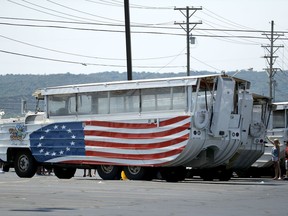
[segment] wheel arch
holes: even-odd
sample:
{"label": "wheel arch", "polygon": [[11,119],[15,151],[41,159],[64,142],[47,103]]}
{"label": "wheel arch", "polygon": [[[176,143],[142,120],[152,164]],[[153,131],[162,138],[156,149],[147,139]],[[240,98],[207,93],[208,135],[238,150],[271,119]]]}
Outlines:
{"label": "wheel arch", "polygon": [[36,161],[36,160],[31,151],[30,148],[13,147],[12,147],[11,147],[7,149],[7,163],[12,167],[14,166],[14,162],[17,154],[19,152],[30,152],[33,157],[34,157],[35,161]]}

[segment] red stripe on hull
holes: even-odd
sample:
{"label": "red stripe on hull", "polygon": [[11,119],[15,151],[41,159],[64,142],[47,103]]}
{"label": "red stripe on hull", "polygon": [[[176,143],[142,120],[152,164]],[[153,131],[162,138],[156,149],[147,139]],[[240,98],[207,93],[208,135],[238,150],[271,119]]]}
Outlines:
{"label": "red stripe on hull", "polygon": [[163,137],[178,133],[187,129],[190,125],[190,123],[187,123],[183,125],[172,129],[160,132],[148,133],[147,134],[143,133],[134,134],[128,133],[122,133],[105,131],[89,130],[85,130],[84,132],[85,136],[94,136],[109,137],[113,138],[130,139],[148,139],[160,137]]}
{"label": "red stripe on hull", "polygon": [[[135,129],[142,129],[157,128],[157,124],[153,123],[128,123],[116,122],[100,121],[96,121],[92,120],[94,121],[87,121],[84,123],[88,126],[97,126],[113,128],[118,128]],[[178,117],[172,118],[167,120],[161,121],[159,124],[160,127],[166,126],[171,124],[179,122],[188,118],[187,116],[180,116]]]}
{"label": "red stripe on hull", "polygon": [[160,159],[168,157],[179,154],[183,151],[184,147],[183,147],[169,151],[161,153],[151,154],[145,154],[141,155],[137,154],[138,155],[128,154],[124,154],[110,153],[104,152],[90,151],[86,151],[86,156],[91,156],[107,158],[125,159],[136,160],[151,160]]}
{"label": "red stripe on hull", "polygon": [[166,126],[182,121],[190,117],[184,116],[179,116],[177,117],[162,121],[160,121],[159,126],[160,127]]}
{"label": "red stripe on hull", "polygon": [[141,144],[135,144],[119,143],[111,142],[95,141],[85,140],[85,145],[88,146],[95,146],[111,148],[126,149],[138,149],[136,150],[150,149],[161,148],[174,145],[182,142],[188,140],[189,136],[189,134],[186,134],[182,136],[175,139],[161,142],[157,143]]}

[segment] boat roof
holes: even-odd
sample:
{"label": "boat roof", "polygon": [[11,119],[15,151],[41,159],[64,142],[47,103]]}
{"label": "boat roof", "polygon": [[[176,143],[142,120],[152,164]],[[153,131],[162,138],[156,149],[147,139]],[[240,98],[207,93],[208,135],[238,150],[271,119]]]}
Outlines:
{"label": "boat roof", "polygon": [[262,95],[254,93],[252,93],[254,99],[259,99],[268,100],[272,99],[268,96]]}
{"label": "boat roof", "polygon": [[[161,87],[184,86],[192,85],[196,85],[198,79],[204,79],[208,82],[213,82],[214,78],[221,76],[230,77],[222,74],[211,74],[209,75],[188,76],[182,77],[162,78],[137,80],[121,81],[105,82],[99,83],[79,84],[67,85],[61,86],[49,87],[34,91],[33,97],[34,96],[39,98],[45,95],[66,94],[86,92],[95,92],[116,90],[135,89],[139,89]],[[234,77],[232,78],[238,82],[249,83],[248,81],[240,79]]]}
{"label": "boat roof", "polygon": [[288,102],[287,101],[285,102],[275,102],[271,103],[274,105],[274,110],[281,110],[288,109]]}

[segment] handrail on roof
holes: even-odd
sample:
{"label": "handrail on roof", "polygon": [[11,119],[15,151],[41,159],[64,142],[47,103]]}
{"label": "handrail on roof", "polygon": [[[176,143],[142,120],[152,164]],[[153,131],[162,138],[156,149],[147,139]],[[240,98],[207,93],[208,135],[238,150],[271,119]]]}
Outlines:
{"label": "handrail on roof", "polygon": [[[39,99],[43,99],[44,95],[61,94],[73,93],[82,92],[87,92],[113,90],[121,90],[128,89],[146,88],[157,87],[161,84],[163,84],[163,87],[171,85],[171,82],[174,82],[175,86],[182,86],[184,81],[184,85],[190,85],[194,83],[196,84],[197,79],[205,78],[206,82],[213,82],[215,78],[220,76],[225,77],[232,77],[227,75],[219,74],[212,74],[208,75],[199,75],[195,76],[175,77],[166,78],[148,79],[137,80],[121,81],[114,81],[110,82],[92,83],[83,84],[65,85],[61,86],[47,87],[43,89],[37,90],[33,93],[33,96]],[[236,82],[244,83],[246,84],[251,82],[233,77]],[[179,83],[176,85],[177,80]],[[88,91],[89,87],[91,89]]]}

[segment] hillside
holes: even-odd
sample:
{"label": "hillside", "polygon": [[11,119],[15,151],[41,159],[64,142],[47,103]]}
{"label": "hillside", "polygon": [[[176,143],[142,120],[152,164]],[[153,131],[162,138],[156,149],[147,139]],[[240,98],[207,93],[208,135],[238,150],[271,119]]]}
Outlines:
{"label": "hillside", "polygon": [[[21,112],[20,106],[21,104],[21,99],[28,101],[28,110],[34,110],[36,102],[32,95],[32,94],[36,89],[50,86],[54,86],[72,84],[88,83],[99,82],[127,80],[127,73],[111,72],[104,72],[102,73],[97,73],[85,75],[82,74],[78,75],[68,73],[64,74],[44,75],[13,75],[9,74],[0,76],[0,109],[4,110],[6,114],[4,117],[10,117],[19,116]],[[269,91],[268,80],[268,75],[264,72],[260,72],[242,71],[237,73],[236,77],[248,80],[251,82],[251,86],[252,92],[267,96]],[[160,77],[166,77],[185,76],[185,73],[163,73],[135,72],[133,75],[133,79],[144,79]],[[286,81],[283,77],[282,79],[277,80],[276,97],[276,101],[282,101],[287,100],[285,87]],[[208,74],[212,72],[201,71],[203,72],[194,72],[192,75]],[[235,72],[226,73],[232,76]]]}

